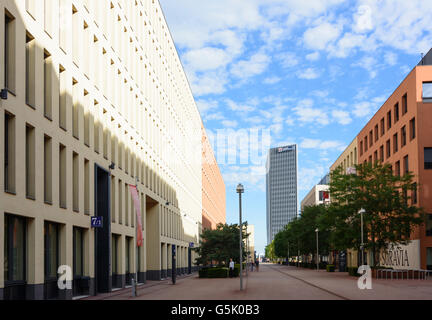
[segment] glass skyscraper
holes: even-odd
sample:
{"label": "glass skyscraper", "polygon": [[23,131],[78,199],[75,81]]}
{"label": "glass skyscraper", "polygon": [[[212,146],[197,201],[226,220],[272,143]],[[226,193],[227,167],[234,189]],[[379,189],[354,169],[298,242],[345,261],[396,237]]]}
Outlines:
{"label": "glass skyscraper", "polygon": [[288,146],[270,149],[266,166],[267,171],[266,178],[267,221],[267,240],[268,244],[272,242],[276,234],[295,218],[298,214],[297,184],[298,174],[297,145]]}

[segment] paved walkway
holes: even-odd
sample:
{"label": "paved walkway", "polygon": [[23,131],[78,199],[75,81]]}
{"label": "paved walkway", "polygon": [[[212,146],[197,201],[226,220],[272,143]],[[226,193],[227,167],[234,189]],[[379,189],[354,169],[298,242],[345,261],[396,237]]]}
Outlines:
{"label": "paved walkway", "polygon": [[244,291],[239,291],[239,278],[233,279],[199,279],[196,274],[178,279],[176,285],[172,285],[170,281],[150,282],[138,288],[138,297],[134,298],[131,295],[131,289],[125,289],[112,293],[88,298],[85,300],[120,300],[124,299],[145,300],[380,300],[393,299],[432,300],[432,280],[423,281],[417,280],[373,280],[373,290],[358,290],[357,285],[357,278],[348,276],[347,273],[329,273],[322,271],[303,269],[278,265],[262,264],[259,272],[249,272],[249,277],[244,279]]}

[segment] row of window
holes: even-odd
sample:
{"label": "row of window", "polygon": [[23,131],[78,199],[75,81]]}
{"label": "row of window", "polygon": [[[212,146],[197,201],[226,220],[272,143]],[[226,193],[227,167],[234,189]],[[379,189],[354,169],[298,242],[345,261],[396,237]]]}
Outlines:
{"label": "row of window", "polygon": [[[400,139],[399,137],[399,133],[395,133],[393,136],[393,150],[391,148],[391,141],[390,139],[386,141],[386,151],[385,149],[386,159],[387,159],[391,156],[393,151],[393,155],[399,151],[399,146],[402,147],[406,146],[407,142],[407,127],[403,126],[400,132]],[[360,141],[360,155],[363,155],[363,153],[368,151],[368,148],[373,146],[372,139],[373,135],[371,130],[369,134],[369,140],[367,135],[364,140]],[[409,140],[411,141],[416,138],[416,119],[414,118],[409,121]],[[379,160],[384,161],[384,144],[380,148]],[[378,160],[378,151],[375,151],[374,156],[376,156],[374,160]],[[375,141],[379,141],[376,135],[375,137]]]}

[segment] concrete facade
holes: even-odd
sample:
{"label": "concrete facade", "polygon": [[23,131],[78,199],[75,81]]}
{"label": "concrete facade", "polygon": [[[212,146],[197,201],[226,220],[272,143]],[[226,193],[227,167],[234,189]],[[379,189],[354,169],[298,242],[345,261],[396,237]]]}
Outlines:
{"label": "concrete facade", "polygon": [[298,216],[298,172],[297,145],[283,147],[270,149],[266,166],[267,170],[266,181],[267,219],[267,242],[270,243],[273,241],[275,235],[296,217]]}
{"label": "concrete facade", "polygon": [[330,199],[324,199],[323,197],[323,193],[325,192],[329,193],[329,185],[321,185],[319,184],[314,186],[301,202],[301,208],[302,212],[303,210],[306,206],[314,206],[324,204],[330,202]]}
{"label": "concrete facade", "polygon": [[[74,295],[108,292],[114,287],[124,287],[137,272],[139,282],[160,279],[171,272],[171,250],[175,245],[177,256],[177,272],[188,272],[189,261],[195,261],[194,253],[189,250],[190,243],[198,244],[202,220],[202,122],[158,1],[97,1],[83,0],[35,1],[4,0],[0,2],[0,34],[4,40],[0,48],[0,88],[8,88],[8,99],[0,101],[0,277],[0,298],[9,299],[70,299]],[[144,245],[137,250],[135,209],[128,185],[137,185],[141,208]],[[73,272],[73,289],[59,291],[56,284],[57,266],[68,265]],[[96,230],[89,224],[93,216],[103,216],[103,227]],[[13,262],[18,253],[22,263]]]}

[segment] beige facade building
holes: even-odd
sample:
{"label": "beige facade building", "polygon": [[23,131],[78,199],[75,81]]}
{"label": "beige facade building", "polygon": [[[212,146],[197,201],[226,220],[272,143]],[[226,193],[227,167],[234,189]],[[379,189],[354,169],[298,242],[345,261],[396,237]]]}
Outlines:
{"label": "beige facade building", "polygon": [[321,185],[319,184],[314,186],[301,202],[301,210],[303,211],[304,208],[308,206],[315,206],[317,205],[324,204],[330,201],[330,199],[326,199],[325,194],[329,192],[329,185]]}
{"label": "beige facade building", "polygon": [[[8,96],[0,104],[0,299],[49,299],[101,293],[127,285],[136,273],[139,282],[167,277],[175,267],[180,274],[195,269],[192,244],[197,245],[202,221],[202,170],[201,119],[158,1],[150,0],[131,1],[127,0],[98,1],[90,0],[1,0],[0,5],[0,32],[2,40],[0,48],[0,88],[7,88]],[[136,250],[136,210],[128,185],[137,185],[142,216],[143,246]],[[59,290],[57,284],[58,268],[64,265],[72,269],[72,290]],[[91,217],[103,217],[102,228],[91,228]],[[177,266],[171,264],[173,246],[176,250]]]}
{"label": "beige facade building", "polygon": [[344,172],[346,172],[348,168],[353,167],[358,164],[358,159],[357,140],[357,136],[351,143],[344,151],[334,163],[330,168],[330,172],[333,172],[337,167],[342,166]]}

